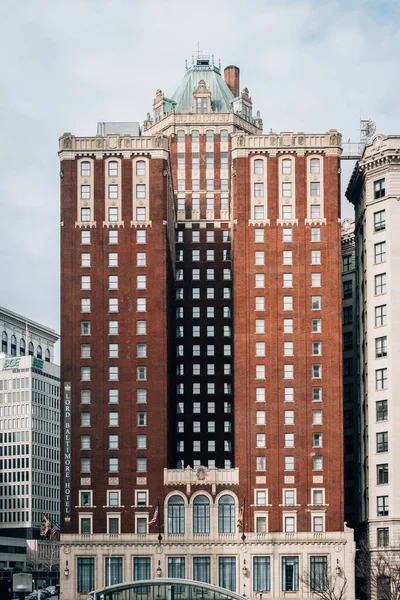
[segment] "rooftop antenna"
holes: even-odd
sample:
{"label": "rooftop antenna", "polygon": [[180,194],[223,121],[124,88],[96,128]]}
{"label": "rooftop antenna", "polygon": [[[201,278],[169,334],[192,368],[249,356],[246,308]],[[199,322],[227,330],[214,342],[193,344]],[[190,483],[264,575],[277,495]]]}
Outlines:
{"label": "rooftop antenna", "polygon": [[200,50],[200,45],[199,41],[196,45],[197,47],[197,52],[196,50],[194,51],[191,52],[197,53],[197,57],[198,56],[204,51]]}

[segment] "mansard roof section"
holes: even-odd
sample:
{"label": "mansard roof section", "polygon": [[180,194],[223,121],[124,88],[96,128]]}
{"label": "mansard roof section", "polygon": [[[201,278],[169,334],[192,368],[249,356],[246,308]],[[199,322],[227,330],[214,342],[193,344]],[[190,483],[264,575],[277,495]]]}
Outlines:
{"label": "mansard roof section", "polygon": [[211,108],[213,112],[226,113],[230,113],[230,103],[234,100],[234,96],[221,75],[221,70],[207,57],[198,57],[188,69],[181,83],[173,95],[172,100],[175,105],[175,113],[188,113],[193,112],[193,94],[199,88],[199,84],[209,90],[211,97]]}

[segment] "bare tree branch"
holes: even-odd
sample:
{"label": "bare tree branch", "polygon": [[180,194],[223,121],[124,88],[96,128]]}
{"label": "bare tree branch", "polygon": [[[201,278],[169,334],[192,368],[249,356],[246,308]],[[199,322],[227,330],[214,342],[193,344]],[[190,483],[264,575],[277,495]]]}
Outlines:
{"label": "bare tree branch", "polygon": [[343,600],[345,597],[348,582],[344,573],[336,574],[327,573],[326,575],[311,574],[310,571],[305,571],[300,579],[309,591],[315,596],[321,600]]}
{"label": "bare tree branch", "polygon": [[381,549],[372,549],[364,543],[358,553],[356,568],[356,574],[363,582],[363,590],[371,597],[377,598],[380,600],[400,600],[400,554],[398,550],[396,551]]}

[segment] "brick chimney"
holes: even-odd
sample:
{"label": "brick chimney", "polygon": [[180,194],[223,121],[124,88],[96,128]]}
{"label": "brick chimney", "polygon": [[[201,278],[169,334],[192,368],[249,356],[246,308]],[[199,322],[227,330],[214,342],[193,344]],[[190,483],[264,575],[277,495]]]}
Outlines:
{"label": "brick chimney", "polygon": [[234,98],[239,96],[240,82],[240,71],[237,66],[229,65],[224,70],[224,78],[225,82],[233,94]]}

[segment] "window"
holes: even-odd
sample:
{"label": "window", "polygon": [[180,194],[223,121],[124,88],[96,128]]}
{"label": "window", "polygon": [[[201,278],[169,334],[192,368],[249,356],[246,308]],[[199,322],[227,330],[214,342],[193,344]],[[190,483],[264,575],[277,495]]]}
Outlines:
{"label": "window", "polygon": [[376,389],[377,391],[385,389],[387,389],[387,368],[383,368],[385,369],[378,369],[375,371],[376,379]]}
{"label": "window", "polygon": [[259,228],[256,228],[255,231],[255,240],[254,238],[255,243],[263,243],[264,241],[264,230]]}
{"label": "window", "polygon": [[257,197],[263,197],[264,195],[264,184],[262,183],[254,183],[254,196]]}
{"label": "window", "polygon": [[285,174],[291,174],[291,170],[292,170],[291,166],[291,162],[293,162],[289,159],[283,159],[282,162],[282,173]]}
{"label": "window", "polygon": [[120,583],[123,581],[122,571],[123,557],[109,557],[105,558],[105,585],[108,586]]}
{"label": "window", "polygon": [[117,381],[119,377],[118,368],[117,366],[110,366],[109,369],[109,380],[112,381]]}
{"label": "window", "polygon": [[322,410],[313,410],[312,413],[312,421],[313,425],[322,425]]}
{"label": "window", "polygon": [[378,180],[374,182],[374,199],[378,199],[385,196],[385,180],[384,178]]}
{"label": "window", "polygon": [[282,241],[285,243],[293,242],[292,241],[292,229],[290,228],[283,228],[283,237]]}
{"label": "window", "polygon": [[291,364],[287,364],[285,365],[284,366],[284,379],[293,379],[294,377],[294,366]]}
{"label": "window", "polygon": [[136,184],[136,198],[139,199],[145,199],[146,197],[146,185],[144,184]]}
{"label": "window", "polygon": [[285,410],[284,415],[284,421],[285,425],[294,425],[294,411],[292,410]]}
{"label": "window", "polygon": [[219,556],[218,559],[218,585],[223,588],[228,590],[235,591],[236,589],[236,557],[232,556]]}
{"label": "window", "polygon": [[312,332],[315,333],[320,333],[321,331],[321,319],[312,319]]}
{"label": "window", "polygon": [[117,267],[118,265],[118,254],[116,253],[109,253],[108,256],[108,266],[111,267]]}
{"label": "window", "polygon": [[254,160],[254,174],[263,174],[263,160],[261,159],[258,159]]}
{"label": "window", "polygon": [[385,335],[384,337],[380,337],[375,339],[375,344],[376,358],[386,357],[387,355],[387,338]]}
{"label": "window", "polygon": [[295,516],[284,516],[284,532],[289,533],[291,533],[295,532],[296,522]]}
{"label": "window", "polygon": [[377,467],[377,484],[380,485],[387,484],[389,483],[388,478],[389,480],[388,464],[378,464]]}
{"label": "window", "polygon": [[283,251],[283,265],[292,265],[292,256],[293,254],[291,250],[285,250],[287,251]]}
{"label": "window", "polygon": [[313,436],[313,447],[322,447],[322,434],[320,433],[314,433]]}
{"label": "window", "polygon": [[324,494],[322,489],[313,489],[312,492],[312,504],[315,505],[323,505],[324,503]]}
{"label": "window", "polygon": [[292,456],[285,456],[285,470],[290,471],[294,470],[294,457]]}
{"label": "window", "polygon": [[117,435],[109,435],[109,449],[119,449],[119,436]]}
{"label": "window", "polygon": [[265,356],[265,343],[263,342],[256,342],[256,346],[255,353],[256,356]]}
{"label": "window", "polygon": [[386,261],[386,242],[381,242],[374,245],[374,260],[375,264],[381,263]]}
{"label": "window", "polygon": [[119,413],[117,412],[110,412],[109,415],[109,426],[118,426],[119,424]]}
{"label": "window", "polygon": [[321,456],[313,456],[313,470],[315,471],[319,471],[323,470],[323,457]]}
{"label": "window", "polygon": [[296,556],[282,556],[282,591],[298,591],[299,585],[299,558]]}
{"label": "window", "polygon": [[282,183],[282,196],[285,197],[291,197],[292,195],[292,184],[289,182],[284,182],[286,183]]}
{"label": "window", "polygon": [[184,501],[179,495],[175,495],[170,497],[168,501],[168,533],[173,534],[185,534],[184,505]]}
{"label": "window", "polygon": [[347,299],[352,298],[352,281],[347,281],[343,282],[343,299]]}
{"label": "window", "polygon": [[381,210],[374,213],[374,230],[375,232],[383,230],[386,228],[386,225],[385,210]]}
{"label": "window", "polygon": [[109,321],[109,335],[117,335],[118,333],[118,321]]}
{"label": "window", "polygon": [[315,288],[317,287],[321,287],[321,274],[319,273],[312,273],[311,276],[311,287]]}
{"label": "window", "polygon": [[292,387],[285,387],[284,390],[284,401],[287,402],[293,402],[294,400],[294,388]]}
{"label": "window", "polygon": [[84,390],[81,390],[81,403],[86,403],[90,404],[91,400],[91,391],[86,389],[82,389]]}
{"label": "window", "polygon": [[387,400],[383,400],[381,401],[377,401],[376,404],[376,421],[384,421],[388,419],[388,409]]}
{"label": "window", "polygon": [[286,311],[292,311],[293,309],[293,297],[289,296],[284,296],[283,299],[283,310]]}
{"label": "window", "polygon": [[351,270],[351,255],[346,255],[342,257],[342,272],[345,273]]}
{"label": "window", "polygon": [[387,516],[389,515],[389,497],[387,496],[378,496],[377,499],[377,515],[378,517]]}
{"label": "window", "polygon": [[109,403],[118,403],[119,399],[119,393],[117,389],[109,389]]}
{"label": "window", "polygon": [[[310,185],[310,196],[313,197],[319,197],[320,195],[320,182],[311,182]],[[313,207],[312,205],[311,210]]]}
{"label": "window", "polygon": [[375,275],[375,295],[378,295],[386,293],[386,273],[382,273],[384,274]]}
{"label": "window", "polygon": [[118,185],[114,184],[109,184],[108,187],[108,198],[111,199],[118,199]]}
{"label": "window", "polygon": [[271,577],[270,556],[253,556],[253,592],[266,592],[270,591],[271,587]]}
{"label": "window", "polygon": [[264,434],[256,434],[256,447],[259,448],[265,448],[266,446],[266,435]]}
{"label": "window", "polygon": [[265,366],[263,365],[256,365],[256,379],[265,379]]}
{"label": "window", "polygon": [[91,266],[91,257],[90,253],[82,253],[81,256],[81,267],[86,267],[86,268]]}
{"label": "window", "polygon": [[322,353],[322,343],[320,342],[312,342],[312,355],[321,355]]}
{"label": "window", "polygon": [[144,207],[137,207],[136,210],[136,220],[139,221],[145,221],[146,219],[146,208]]}
{"label": "window", "polygon": [[263,311],[265,310],[264,297],[259,297],[259,296],[255,298],[255,310],[258,311]]}
{"label": "window", "polygon": [[294,433],[285,433],[284,436],[284,447],[287,448],[292,448],[295,446],[294,437]]}
{"label": "window", "polygon": [[255,254],[255,265],[264,265],[264,251],[256,251]]}
{"label": "window", "polygon": [[311,241],[314,242],[320,242],[320,228],[311,228]]}
{"label": "window", "polygon": [[328,583],[328,573],[327,556],[310,556],[310,591],[322,592],[327,589]]}
{"label": "window", "polygon": [[[91,558],[77,557],[77,592],[80,594],[87,594],[95,588],[94,580],[94,573],[95,559]],[[88,533],[90,533],[90,519],[86,519],[89,521],[89,529]],[[81,531],[82,533],[82,526]]]}
{"label": "window", "polygon": [[81,208],[81,221],[84,222],[86,221],[87,222],[91,220],[91,209],[89,208]]}
{"label": "window", "polygon": [[91,425],[91,414],[88,412],[82,412],[81,415],[81,426],[85,427]]}
{"label": "window", "polygon": [[295,494],[295,490],[293,489],[284,489],[284,497],[283,501],[284,505],[291,506],[296,504],[295,499],[296,501]]}
{"label": "window", "polygon": [[388,432],[380,432],[376,434],[376,448],[377,453],[387,452],[388,450]]}
{"label": "window", "polygon": [[81,358],[90,358],[91,354],[91,349],[90,344],[81,344]]}
{"label": "window", "polygon": [[91,241],[90,234],[91,232],[87,230],[82,230],[81,233],[81,244],[84,245],[90,245]]}
{"label": "window", "polygon": [[109,301],[109,313],[117,313],[118,311],[118,299],[116,298],[110,298]]}
{"label": "window", "polygon": [[218,506],[218,533],[235,533],[236,529],[235,516],[235,503],[233,498],[229,495],[224,495],[219,499]]}
{"label": "window", "polygon": [[284,333],[293,333],[293,319],[284,319]]}
{"label": "window", "polygon": [[91,471],[91,465],[90,458],[82,458],[81,461],[81,472],[84,473],[90,473]]}
{"label": "window", "polygon": [[256,390],[256,402],[264,402],[265,400],[265,388],[261,388],[257,387]]}
{"label": "window", "polygon": [[208,498],[204,495],[196,496],[193,502],[193,533],[210,533],[210,503]]}
{"label": "window", "polygon": [[386,528],[377,528],[377,546],[380,547],[385,547],[389,546],[389,528],[385,527]]}
{"label": "window", "polygon": [[108,282],[109,280],[109,285],[108,283],[109,290],[117,290],[118,288],[118,275],[109,275]]}
{"label": "window", "polygon": [[90,185],[81,185],[81,199],[90,199]]}
{"label": "window", "polygon": [[387,324],[387,306],[385,305],[382,305],[375,307],[375,325],[376,327],[383,326]]}
{"label": "window", "polygon": [[286,288],[292,288],[293,286],[293,276],[290,272],[290,274],[283,274],[283,287]]}
{"label": "window", "polygon": [[292,206],[290,205],[284,205],[282,208],[282,218],[285,219],[292,219]]}
{"label": "window", "polygon": [[81,380],[84,381],[90,381],[91,379],[91,372],[90,367],[81,367]]}
{"label": "window", "polygon": [[310,161],[310,172],[313,173],[319,173],[320,171],[320,160],[317,158],[312,158]]}
{"label": "window", "polygon": [[255,333],[258,334],[264,334],[265,332],[265,323],[264,319],[256,319],[255,322]]}
{"label": "window", "polygon": [[146,312],[146,298],[137,298],[137,312]]}
{"label": "window", "polygon": [[137,458],[137,472],[146,472],[147,470],[147,462],[146,458]]}

